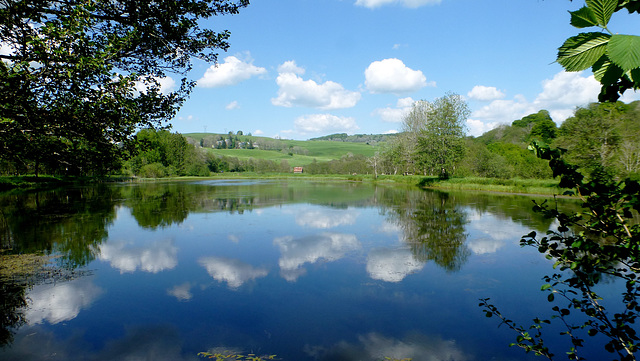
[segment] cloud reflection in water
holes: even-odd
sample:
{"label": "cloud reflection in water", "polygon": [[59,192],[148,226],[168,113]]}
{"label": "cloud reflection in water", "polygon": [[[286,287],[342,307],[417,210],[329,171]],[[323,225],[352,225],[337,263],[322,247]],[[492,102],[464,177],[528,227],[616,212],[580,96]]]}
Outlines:
{"label": "cloud reflection in water", "polygon": [[84,279],[81,279],[72,281],[54,284],[47,284],[35,286],[28,294],[29,303],[29,307],[24,311],[29,324],[39,324],[45,321],[51,324],[56,324],[64,321],[68,321],[77,317],[81,310],[89,307],[104,291],[95,285],[90,280]]}
{"label": "cloud reflection in water", "polygon": [[268,273],[267,269],[261,268],[256,268],[239,260],[215,257],[203,257],[198,260],[198,263],[206,268],[207,272],[216,280],[220,282],[226,282],[230,288],[234,289],[238,288],[248,281],[266,276]]}
{"label": "cloud reflection in water", "polygon": [[301,268],[304,263],[314,263],[321,259],[328,261],[334,261],[344,257],[347,252],[356,250],[361,248],[361,244],[355,235],[351,234],[329,233],[323,233],[317,235],[309,236],[297,239],[291,236],[281,237],[274,239],[274,244],[280,247],[281,255],[279,263],[281,271],[281,276],[289,281],[296,281],[298,277],[305,273],[305,270]]}
{"label": "cloud reflection in water", "polygon": [[417,261],[409,249],[393,249],[381,248],[372,250],[368,255],[366,269],[371,278],[388,282],[400,282],[409,274],[419,271],[424,267],[424,263]]}
{"label": "cloud reflection in water", "polygon": [[305,351],[311,356],[320,360],[383,360],[387,357],[397,359],[410,359],[414,361],[448,361],[452,360],[461,361],[469,360],[472,358],[461,350],[454,340],[445,340],[440,337],[431,337],[417,333],[410,334],[403,340],[386,337],[377,333],[371,333],[358,336],[358,343],[341,342],[329,348],[306,346]]}
{"label": "cloud reflection in water", "polygon": [[358,212],[339,210],[323,209],[321,210],[307,210],[296,214],[296,223],[301,226],[306,226],[318,229],[327,229],[345,225],[354,225],[358,216]]}
{"label": "cloud reflection in water", "polygon": [[156,273],[168,269],[173,269],[177,264],[177,253],[178,249],[174,245],[172,240],[163,240],[141,247],[133,247],[125,242],[110,242],[99,246],[100,250],[98,258],[109,262],[112,267],[119,269],[121,273],[133,272],[139,269],[147,272]]}

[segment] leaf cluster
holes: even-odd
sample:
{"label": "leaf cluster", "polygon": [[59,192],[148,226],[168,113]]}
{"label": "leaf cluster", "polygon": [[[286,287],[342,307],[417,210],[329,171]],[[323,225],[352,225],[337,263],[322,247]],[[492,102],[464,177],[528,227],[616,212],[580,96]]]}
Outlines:
{"label": "leaf cluster", "polygon": [[568,38],[558,50],[557,61],[568,71],[581,71],[591,68],[595,78],[602,84],[599,101],[615,101],[628,89],[640,90],[640,36],[612,33],[608,28],[609,21],[614,13],[626,8],[630,13],[638,12],[640,8],[640,2],[636,0],[586,0],[584,6],[578,10],[571,12],[570,24],[579,29],[594,27],[600,28],[601,31],[587,32]]}
{"label": "leaf cluster", "polygon": [[[634,327],[640,313],[640,284],[637,280],[640,269],[640,226],[636,220],[640,207],[640,183],[629,179],[616,182],[605,175],[593,177],[588,180],[563,158],[564,151],[533,143],[532,148],[541,158],[548,159],[555,176],[561,177],[560,185],[584,200],[581,213],[565,213],[544,203],[539,204],[534,201],[534,209],[559,223],[558,229],[540,237],[534,231],[522,238],[521,245],[534,247],[549,259],[555,261],[554,266],[559,272],[544,277],[545,284],[541,287],[542,291],[549,292],[547,299],[553,306],[553,316],[549,319],[534,319],[534,324],[527,329],[506,318],[488,299],[482,299],[480,304],[488,318],[497,315],[510,328],[519,333],[514,345],[552,360],[554,356],[545,345],[541,327],[557,319],[565,330],[561,334],[570,338],[572,346],[567,354],[570,359],[582,360],[581,348],[585,345],[585,337],[602,335],[606,341],[603,346],[608,351],[617,355],[619,360],[634,360],[640,344],[640,339]],[[621,309],[614,313],[607,309],[598,293],[598,287],[604,280],[624,283],[624,290],[620,295]],[[570,317],[575,313],[583,315],[578,317]],[[608,299],[608,308],[612,305]]]}

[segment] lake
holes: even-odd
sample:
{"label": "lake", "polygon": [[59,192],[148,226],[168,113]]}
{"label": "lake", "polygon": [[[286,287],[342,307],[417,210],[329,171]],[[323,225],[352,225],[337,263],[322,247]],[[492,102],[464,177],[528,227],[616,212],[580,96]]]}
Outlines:
{"label": "lake", "polygon": [[57,256],[55,264],[70,271],[67,276],[41,280],[24,289],[2,280],[4,300],[17,296],[25,298],[28,307],[2,311],[22,315],[23,324],[7,329],[5,323],[1,360],[199,360],[198,351],[226,351],[238,355],[274,355],[281,360],[383,360],[387,357],[420,360],[528,360],[537,358],[509,345],[517,336],[494,318],[486,318],[477,300],[488,297],[510,318],[528,326],[535,315],[550,315],[546,292],[540,292],[543,275],[552,273],[551,263],[531,247],[520,248],[519,238],[533,230],[545,233],[554,223],[531,211],[534,197],[466,192],[445,192],[345,182],[250,180],[207,180],[203,181],[100,185],[0,196],[0,245],[24,254],[40,251]]}

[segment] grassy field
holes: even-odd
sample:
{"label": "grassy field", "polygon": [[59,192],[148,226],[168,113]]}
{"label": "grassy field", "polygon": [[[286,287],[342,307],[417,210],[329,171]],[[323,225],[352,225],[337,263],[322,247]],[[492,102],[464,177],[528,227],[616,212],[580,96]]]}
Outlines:
{"label": "grassy field", "polygon": [[[272,150],[250,149],[209,149],[207,150],[219,156],[235,157],[242,159],[255,158],[276,161],[287,160],[291,166],[304,166],[312,163],[314,159],[319,162],[325,162],[338,159],[350,153],[356,155],[363,155],[367,157],[372,157],[379,148],[379,144],[374,146],[364,143],[343,142],[329,141],[305,141],[280,139],[275,141],[281,142],[284,146],[284,151]],[[272,138],[242,135],[237,137],[243,141],[250,139],[255,143],[265,142],[269,141],[274,142]],[[183,135],[198,141],[206,136],[213,135],[217,136],[219,134],[203,133],[188,133]],[[305,155],[299,154],[289,154],[294,152],[290,150],[295,147],[306,150]]]}

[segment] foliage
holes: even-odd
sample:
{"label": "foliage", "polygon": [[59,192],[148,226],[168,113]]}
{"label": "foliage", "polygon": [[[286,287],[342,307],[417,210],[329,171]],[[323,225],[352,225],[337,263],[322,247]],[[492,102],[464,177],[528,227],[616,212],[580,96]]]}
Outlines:
{"label": "foliage", "polygon": [[194,0],[153,2],[134,0],[71,0],[62,2],[46,0],[36,2],[4,1],[0,9],[0,42],[10,50],[0,55],[0,157],[3,167],[9,167],[16,173],[39,173],[40,169],[56,174],[103,174],[120,168],[120,159],[131,151],[132,135],[140,127],[160,126],[174,115],[188,95],[194,84],[184,76],[175,92],[160,87],[167,74],[185,74],[190,70],[192,57],[215,62],[217,49],[227,50],[229,33],[200,28],[199,21],[215,15],[234,14],[249,3],[245,0]]}
{"label": "foliage", "polygon": [[209,170],[207,166],[205,154],[187,142],[187,139],[178,133],[172,133],[165,130],[157,131],[154,129],[142,129],[136,135],[138,150],[137,155],[126,162],[126,169],[132,174],[146,178],[161,178],[167,176],[209,176]]}
{"label": "foliage", "polygon": [[465,122],[470,112],[467,104],[460,95],[449,93],[431,102],[423,100],[414,103],[410,112],[404,117],[402,127],[403,132],[397,135],[385,149],[382,155],[381,163],[393,166],[393,174],[421,173],[425,175],[436,175],[446,178],[455,173],[457,163],[461,160],[465,152],[464,139],[466,130]]}
{"label": "foliage", "polygon": [[584,175],[588,176],[600,172],[610,173],[619,179],[640,171],[640,124],[637,120],[639,112],[640,102],[626,104],[619,102],[613,103],[595,103],[577,109],[573,117],[568,118],[559,129],[559,136],[553,144],[558,147],[566,149],[565,160],[580,167]]}
{"label": "foliage", "polygon": [[608,29],[609,22],[613,14],[624,9],[631,13],[640,13],[640,2],[636,0],[587,0],[585,6],[576,11],[571,12],[571,25],[580,29],[594,27],[600,28],[601,31],[591,32],[584,32],[572,37],[568,38],[558,50],[557,61],[568,71],[581,71],[591,68],[595,77],[601,84],[600,101],[616,101],[628,89],[640,90],[640,36],[620,34],[615,34]]}
{"label": "foliage", "polygon": [[[549,159],[555,176],[560,176],[560,186],[575,189],[576,194],[583,200],[583,212],[572,214],[562,213],[555,207],[535,203],[535,209],[558,222],[557,231],[548,231],[546,236],[540,237],[534,231],[522,238],[521,245],[535,247],[549,259],[555,260],[554,269],[561,271],[544,277],[545,284],[540,289],[549,292],[548,301],[555,304],[552,308],[554,315],[551,319],[534,318],[534,324],[527,329],[506,318],[488,299],[482,299],[480,304],[488,317],[496,315],[509,327],[519,334],[514,345],[552,360],[555,354],[545,345],[542,333],[543,327],[558,319],[565,330],[560,334],[569,336],[572,346],[567,353],[570,359],[585,359],[581,350],[585,343],[585,337],[604,336],[598,339],[590,339],[591,343],[604,339],[604,349],[616,354],[619,360],[634,360],[640,341],[633,325],[640,314],[640,285],[636,282],[640,269],[640,225],[636,217],[640,207],[640,185],[637,181],[627,180],[616,182],[605,175],[595,176],[587,181],[577,167],[565,162],[562,151],[533,143],[532,147],[541,158]],[[602,298],[598,293],[598,285],[606,282],[623,282],[625,286],[619,300],[621,307],[615,314],[608,311]],[[614,307],[610,299],[606,304],[609,309]],[[582,314],[571,319],[572,312]]]}
{"label": "foliage", "polygon": [[257,355],[252,353],[246,354],[239,353],[232,351],[222,351],[213,353],[207,352],[199,352],[197,355],[204,358],[213,359],[217,361],[231,360],[248,361],[257,361],[276,360],[276,355]]}

